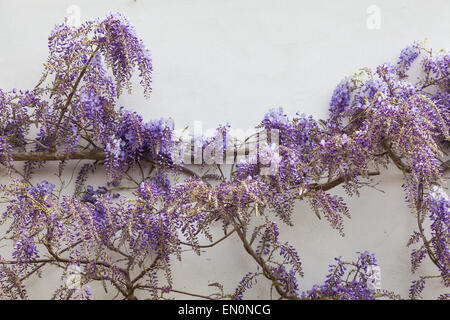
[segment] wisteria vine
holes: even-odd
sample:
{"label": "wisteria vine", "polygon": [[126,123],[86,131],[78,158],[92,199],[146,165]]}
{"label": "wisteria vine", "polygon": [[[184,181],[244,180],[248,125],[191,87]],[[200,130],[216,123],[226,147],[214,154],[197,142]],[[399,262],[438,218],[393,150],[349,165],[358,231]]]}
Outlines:
{"label": "wisteria vine", "polygon": [[[403,50],[395,63],[384,63],[374,70],[364,69],[340,82],[332,94],[328,120],[319,120],[300,114],[291,119],[280,109],[270,109],[257,129],[279,133],[279,145],[268,145],[257,154],[230,166],[204,164],[193,168],[179,160],[179,140],[174,133],[174,122],[169,119],[146,121],[138,114],[118,105],[118,98],[124,90],[131,92],[131,78],[137,72],[146,97],[150,97],[152,66],[150,53],[128,20],[120,14],[110,14],[105,18],[88,21],[76,28],[63,23],[55,27],[48,39],[49,54],[42,77],[32,90],[0,91],[0,162],[10,181],[0,187],[5,206],[1,219],[4,235],[0,240],[12,249],[10,257],[0,256],[0,299],[28,299],[27,280],[55,269],[60,270],[61,280],[52,297],[56,299],[88,299],[92,296],[90,284],[100,282],[106,291],[126,299],[167,299],[173,292],[208,299],[241,299],[259,281],[268,281],[270,285],[269,297],[285,299],[350,299],[403,298],[394,293],[380,288],[375,256],[368,252],[357,253],[357,260],[349,263],[337,256],[324,283],[301,289],[302,261],[293,245],[280,241],[278,224],[292,225],[295,201],[307,200],[316,216],[325,218],[335,230],[344,236],[344,219],[351,217],[343,198],[329,192],[341,185],[350,196],[359,194],[359,190],[392,163],[403,173],[405,200],[417,220],[417,229],[408,241],[411,250],[411,272],[415,271],[426,258],[436,266],[436,275],[422,276],[411,284],[409,299],[419,298],[429,278],[439,278],[444,287],[450,287],[450,199],[445,190],[445,173],[450,167],[445,159],[450,139],[448,128],[450,123],[450,52],[444,51],[434,52],[421,43],[414,43]],[[242,278],[236,280],[237,288],[227,293],[221,283],[213,283],[217,293],[208,296],[178,289],[173,280],[172,265],[175,259],[181,260],[187,247],[200,255],[204,249],[211,248],[230,237],[238,238],[256,266]],[[199,143],[201,151],[215,143],[225,149],[232,141],[228,139],[229,125],[218,129],[218,137],[193,139],[192,147]],[[34,176],[50,161],[57,161],[56,183],[35,180]],[[420,69],[420,77],[412,83],[410,68]],[[68,282],[75,269],[80,276],[74,285]],[[217,238],[211,227],[223,228],[223,237]],[[95,187],[88,184],[103,177],[106,183]],[[65,180],[69,167],[74,168],[69,181]],[[441,294],[440,299],[450,299],[450,294]],[[261,173],[271,167],[270,174]]]}

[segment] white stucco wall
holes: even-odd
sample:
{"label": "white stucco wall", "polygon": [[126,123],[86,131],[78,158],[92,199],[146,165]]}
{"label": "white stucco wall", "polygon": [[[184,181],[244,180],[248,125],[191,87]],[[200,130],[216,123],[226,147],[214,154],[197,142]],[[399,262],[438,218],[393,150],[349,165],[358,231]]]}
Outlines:
{"label": "white stucco wall", "polygon": [[[54,25],[62,21],[69,6],[77,5],[82,20],[118,11],[128,16],[151,51],[155,70],[153,74],[153,93],[150,100],[144,100],[138,87],[132,96],[121,97],[122,104],[139,112],[147,119],[171,116],[179,129],[201,120],[205,129],[229,122],[235,128],[246,129],[258,124],[268,108],[282,106],[289,115],[304,113],[326,119],[329,99],[336,84],[345,76],[365,66],[371,67],[396,58],[402,48],[413,41],[429,38],[430,47],[449,49],[450,19],[450,0],[403,0],[399,1],[333,0],[300,1],[290,0],[131,0],[49,1],[0,0],[0,89],[32,88],[39,78],[47,53],[47,35]],[[300,281],[301,289],[308,289],[315,283],[323,281],[328,267],[334,256],[340,255],[351,260],[357,251],[369,250],[375,253],[381,267],[383,287],[406,297],[411,280],[416,279],[410,272],[409,249],[404,246],[415,225],[415,220],[403,202],[402,178],[394,168],[391,173],[383,173],[378,187],[386,193],[364,188],[359,198],[346,198],[353,218],[346,221],[346,235],[343,239],[324,221],[319,221],[306,204],[300,203],[296,208],[295,227],[282,227],[282,235],[298,249],[304,265],[305,278]],[[175,265],[175,282],[178,288],[207,294],[214,290],[206,285],[217,280],[224,283],[228,291],[232,290],[245,273],[254,269],[254,264],[246,255],[237,239],[229,239],[200,258],[188,254],[183,262]],[[33,298],[47,298],[57,275],[46,275],[46,279],[34,281]],[[374,5],[380,10],[379,28],[369,29],[367,8]],[[430,282],[424,297],[433,298],[442,292],[439,283]],[[419,270],[418,274],[436,274],[434,267],[426,263]],[[262,287],[248,297],[261,298],[268,297],[266,288]],[[103,297],[101,291],[95,290],[97,299]]]}

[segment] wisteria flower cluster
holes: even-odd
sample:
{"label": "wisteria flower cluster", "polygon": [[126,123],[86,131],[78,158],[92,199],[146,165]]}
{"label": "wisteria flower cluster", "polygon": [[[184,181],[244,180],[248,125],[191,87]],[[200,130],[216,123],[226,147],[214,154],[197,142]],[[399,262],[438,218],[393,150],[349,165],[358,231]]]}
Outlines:
{"label": "wisteria flower cluster", "polygon": [[329,272],[323,285],[314,285],[312,289],[302,293],[302,298],[307,299],[330,299],[353,300],[373,300],[377,297],[385,296],[394,299],[399,297],[392,293],[377,291],[381,289],[381,282],[380,277],[376,270],[377,264],[376,260],[373,254],[367,252],[359,253],[358,261],[349,263],[344,261],[340,257],[335,258],[336,264],[330,266]]}
{"label": "wisteria flower cluster", "polygon": [[[429,259],[436,267],[436,275],[423,275],[411,284],[409,299],[419,299],[428,279],[438,278],[445,289],[450,287],[450,201],[445,189],[445,173],[450,167],[445,157],[450,140],[450,52],[434,53],[422,43],[414,43],[403,50],[396,62],[383,64],[372,70],[364,69],[339,83],[331,96],[328,120],[318,120],[303,114],[290,118],[279,108],[269,110],[257,128],[266,132],[277,132],[279,143],[269,142],[260,146],[259,151],[236,164],[203,164],[192,167],[180,160],[179,145],[172,119],[144,120],[140,114],[118,105],[118,98],[124,90],[131,92],[131,79],[136,72],[146,96],[151,94],[152,61],[149,52],[128,20],[120,14],[110,14],[106,18],[87,21],[79,27],[58,24],[48,38],[49,54],[42,77],[33,90],[0,91],[0,164],[9,177],[9,183],[0,186],[0,193],[6,205],[0,218],[4,234],[0,241],[11,249],[10,256],[0,255],[0,299],[29,299],[28,280],[59,269],[61,279],[51,299],[91,299],[93,285],[99,285],[109,294],[126,299],[168,299],[173,292],[208,299],[244,299],[248,291],[264,280],[270,283],[269,297],[275,299],[401,299],[398,295],[382,288],[378,265],[374,255],[368,252],[359,253],[354,263],[337,256],[323,284],[304,289],[301,280],[304,275],[301,257],[295,247],[280,238],[280,224],[293,225],[294,206],[297,201],[306,200],[318,218],[324,217],[343,237],[345,220],[351,217],[345,199],[331,192],[341,185],[350,196],[358,195],[361,188],[371,183],[382,167],[392,168],[391,163],[403,173],[406,202],[417,219],[417,229],[410,238],[412,271],[416,273],[422,261]],[[217,291],[210,296],[179,289],[172,276],[173,260],[182,260],[187,249],[199,254],[232,237],[237,238],[254,263],[254,268],[236,279],[236,288],[229,293],[221,282],[210,283]],[[230,142],[229,126],[220,126],[216,138],[194,137],[189,148],[202,152],[217,144],[216,159]],[[59,162],[54,181],[40,181],[35,174],[50,161]],[[423,72],[417,81],[411,82],[410,69],[417,67]],[[223,229],[223,236],[217,237],[216,228]],[[450,294],[441,294],[440,299],[450,298]]]}

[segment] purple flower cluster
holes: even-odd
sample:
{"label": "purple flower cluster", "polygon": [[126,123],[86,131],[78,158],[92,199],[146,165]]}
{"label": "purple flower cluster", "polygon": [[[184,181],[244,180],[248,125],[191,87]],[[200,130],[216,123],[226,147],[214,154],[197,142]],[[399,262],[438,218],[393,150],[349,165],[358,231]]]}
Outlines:
{"label": "purple flower cluster", "polygon": [[[414,274],[427,256],[436,266],[439,270],[442,282],[446,287],[450,287],[450,199],[446,192],[440,187],[434,186],[427,198],[428,208],[429,213],[427,221],[429,221],[430,238],[426,235],[424,225],[425,217],[418,217],[419,227],[419,231],[415,231],[408,242],[408,246],[419,243],[420,247],[412,250],[411,255],[411,269]],[[417,280],[413,281],[410,288],[410,299],[418,299],[425,288],[427,279],[436,278],[436,276],[422,276]]]}
{"label": "purple flower cluster", "polygon": [[174,125],[172,121],[164,119],[154,120],[144,123],[142,117],[134,112],[122,110],[118,127],[110,138],[105,148],[106,154],[106,159],[105,163],[111,176],[113,181],[119,179],[121,175],[127,168],[131,168],[142,161],[158,163],[164,165],[171,166],[172,162],[172,158],[171,154],[174,145],[173,136]]}
{"label": "purple flower cluster", "polygon": [[[170,164],[171,155],[173,123],[169,120],[154,120],[144,123],[141,116],[123,109],[117,110],[117,99],[125,88],[131,92],[131,79],[136,69],[147,97],[151,94],[151,83],[152,63],[149,51],[138,37],[134,28],[122,14],[112,13],[105,18],[87,21],[78,28],[70,27],[63,23],[53,28],[48,41],[49,55],[42,78],[34,90],[4,92],[0,90],[0,156],[2,164],[9,166],[12,150],[26,147],[26,138],[36,141],[34,152],[56,152],[59,146],[64,149],[67,159],[71,158],[76,151],[89,147],[95,150],[103,149],[105,153],[105,164],[108,169],[110,181],[117,185],[124,171],[145,160]],[[36,137],[28,137],[31,118],[39,125]],[[36,166],[32,161],[27,164],[29,175]]]}
{"label": "purple flower cluster", "polygon": [[307,299],[323,299],[346,300],[371,300],[375,299],[376,291],[371,284],[371,277],[372,275],[370,271],[377,263],[374,255],[367,252],[359,253],[358,261],[350,263],[345,262],[339,257],[335,258],[336,264],[330,265],[329,273],[326,280],[323,285],[314,285],[312,289],[302,293],[302,298]]}
{"label": "purple flower cluster", "polygon": [[419,43],[415,42],[414,43],[404,48],[401,52],[397,62],[397,72],[400,77],[406,77],[406,74],[409,69],[413,63],[419,56],[421,53],[421,49]]}
{"label": "purple flower cluster", "polygon": [[257,279],[258,273],[250,272],[249,272],[242,278],[238,285],[238,286],[235,290],[234,294],[232,296],[233,299],[238,300],[242,300],[243,298],[244,293],[249,289],[250,289],[257,283]]}
{"label": "purple flower cluster", "polygon": [[450,287],[450,199],[446,192],[440,188],[436,188],[430,195],[430,205],[431,235],[432,239],[431,242],[435,256],[439,264],[440,271],[444,284],[448,287]]}

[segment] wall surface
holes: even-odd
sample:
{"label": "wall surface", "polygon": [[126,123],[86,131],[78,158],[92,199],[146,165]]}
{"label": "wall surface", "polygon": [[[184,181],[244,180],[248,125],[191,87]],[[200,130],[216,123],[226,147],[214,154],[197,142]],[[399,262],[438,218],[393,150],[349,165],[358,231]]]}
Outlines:
{"label": "wall surface", "polygon": [[[409,1],[323,0],[307,1],[285,0],[131,0],[49,1],[0,0],[0,89],[32,88],[39,79],[47,53],[47,36],[54,25],[63,21],[65,16],[73,17],[73,8],[79,11],[81,20],[105,15],[113,10],[127,15],[151,51],[155,69],[153,76],[153,93],[149,100],[144,99],[138,86],[133,95],[120,98],[122,104],[141,113],[145,119],[172,117],[179,129],[202,120],[204,128],[213,128],[220,124],[230,123],[233,128],[246,129],[258,124],[269,108],[281,106],[292,117],[296,112],[310,114],[318,118],[326,118],[329,99],[336,84],[345,76],[357,71],[361,67],[374,67],[384,62],[396,59],[401,49],[415,40],[421,41],[428,37],[430,47],[449,50],[450,18],[450,0]],[[300,283],[302,289],[308,289],[315,283],[323,281],[332,258],[340,255],[349,260],[359,251],[369,250],[375,253],[381,267],[383,288],[406,296],[411,281],[421,274],[435,274],[433,266],[424,263],[416,275],[411,275],[407,240],[415,226],[415,219],[404,204],[401,174],[394,169],[381,175],[378,187],[382,192],[369,188],[363,190],[359,198],[346,198],[353,217],[345,223],[346,236],[342,238],[324,221],[319,221],[307,206],[301,202],[296,209],[295,226],[282,228],[281,234],[296,246],[303,261],[305,277]],[[221,281],[230,292],[242,276],[255,268],[241,248],[237,239],[230,239],[199,258],[188,252],[185,260],[175,265],[175,283],[196,292],[209,293],[213,290],[207,283]],[[55,273],[34,282],[33,298],[47,298],[58,277]],[[434,298],[441,292],[439,283],[431,282],[423,297]],[[249,297],[267,299],[267,287],[262,286]],[[100,290],[96,291],[96,298],[103,297]],[[372,16],[378,9],[379,21]]]}

